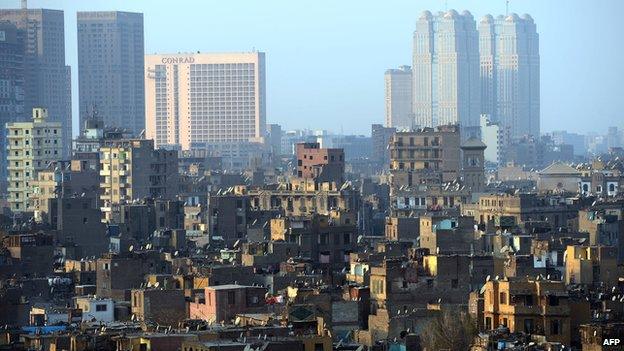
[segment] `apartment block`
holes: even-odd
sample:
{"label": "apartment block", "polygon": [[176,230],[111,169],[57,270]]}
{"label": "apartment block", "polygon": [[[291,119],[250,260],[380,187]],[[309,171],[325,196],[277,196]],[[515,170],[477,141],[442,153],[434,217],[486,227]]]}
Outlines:
{"label": "apartment block", "polygon": [[154,141],[142,139],[107,140],[100,148],[100,159],[101,193],[100,198],[103,203],[104,220],[108,222],[112,219],[112,206],[145,198],[175,198],[178,188],[178,162],[177,152],[168,150],[154,149]]}
{"label": "apartment block", "polygon": [[33,120],[29,122],[16,122],[6,124],[7,136],[8,188],[10,209],[15,213],[33,210],[30,199],[34,192],[34,182],[37,178],[37,172],[45,170],[49,163],[60,159],[63,151],[62,126],[61,122],[52,122],[48,120],[47,110],[42,108],[34,108],[33,113]]}
{"label": "apartment block", "polygon": [[548,341],[562,343],[569,346],[571,338],[571,311],[568,293],[564,282],[558,281],[518,279],[512,278],[506,278],[502,280],[493,280],[486,282],[481,291],[484,297],[484,324],[486,330],[496,329],[500,325],[507,327],[512,332],[523,332],[533,334],[544,335]]}
{"label": "apartment block", "polygon": [[390,143],[390,171],[392,178],[391,184],[393,188],[408,187],[426,184],[439,184],[457,179],[459,176],[461,155],[459,126],[453,125],[430,128],[425,128],[415,131],[395,133]]}
{"label": "apartment block", "polygon": [[310,179],[321,182],[326,181],[331,181],[341,184],[344,177],[344,153],[343,149],[333,148],[321,148],[319,143],[300,143],[296,145],[297,167],[297,176],[301,178]]}

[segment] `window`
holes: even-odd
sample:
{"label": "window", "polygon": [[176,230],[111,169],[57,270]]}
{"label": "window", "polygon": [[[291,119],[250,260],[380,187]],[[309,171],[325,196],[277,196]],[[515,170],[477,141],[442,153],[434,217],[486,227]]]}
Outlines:
{"label": "window", "polygon": [[105,304],[97,304],[96,307],[96,311],[101,312],[107,311],[107,305]]}
{"label": "window", "polygon": [[235,293],[234,291],[231,291],[227,292],[227,301],[228,305],[234,305],[235,303]]}
{"label": "window", "polygon": [[502,304],[507,304],[507,296],[505,292],[500,292],[499,297],[499,303]]}
{"label": "window", "polygon": [[553,335],[559,335],[561,332],[561,326],[559,320],[558,320],[554,319],[556,320],[551,320],[550,327],[550,334]]}
{"label": "window", "polygon": [[524,332],[527,333],[533,333],[534,331],[534,323],[533,319],[525,319],[524,322]]}
{"label": "window", "polygon": [[559,297],[555,296],[548,296],[548,302],[549,306],[559,306]]}

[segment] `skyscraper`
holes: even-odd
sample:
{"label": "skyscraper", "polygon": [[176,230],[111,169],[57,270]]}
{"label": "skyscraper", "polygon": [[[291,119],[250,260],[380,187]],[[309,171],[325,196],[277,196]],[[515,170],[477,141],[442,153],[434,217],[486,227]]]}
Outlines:
{"label": "skyscraper", "polygon": [[77,12],[78,38],[78,55],[80,126],[84,126],[84,121],[95,108],[106,126],[126,128],[137,136],[145,129],[144,67],[144,50],[143,13],[112,12]]}
{"label": "skyscraper", "polygon": [[[460,14],[453,10],[432,15],[429,11],[425,11],[417,21],[413,39],[413,110],[416,126],[427,127],[459,123],[464,128],[478,128],[480,96],[479,85],[479,59],[478,34],[473,16],[467,10]],[[462,136],[469,137],[470,133],[463,133]]]}
{"label": "skyscraper", "polygon": [[481,113],[490,115],[493,121],[498,122],[510,131],[511,137],[515,139],[527,135],[539,137],[540,129],[540,76],[539,37],[536,31],[536,26],[531,16],[526,14],[520,17],[515,13],[508,16],[499,15],[495,20],[490,14],[486,16],[479,22],[479,29],[481,94],[482,98]]}
{"label": "skyscraper", "polygon": [[155,140],[156,146],[180,147],[184,150],[209,148],[211,144],[240,143],[263,140],[266,131],[265,112],[266,101],[265,92],[265,54],[261,52],[250,52],[246,53],[233,53],[146,55],[146,73],[145,77],[146,95],[146,136]]}
{"label": "skyscraper", "polygon": [[63,156],[69,156],[72,132],[71,95],[71,76],[70,67],[65,65],[64,24],[64,16],[63,11],[57,10],[21,8],[23,9],[14,9],[0,10],[0,22],[7,21],[15,25],[20,32],[19,36],[23,38],[24,58],[24,106],[19,121],[26,121],[30,120],[33,108],[45,108],[50,115],[49,121],[62,123],[62,134]]}
{"label": "skyscraper", "polygon": [[385,73],[385,115],[386,127],[403,128],[410,128],[414,125],[414,121],[412,111],[412,71],[410,66],[401,66],[397,69],[388,69]]}
{"label": "skyscraper", "polygon": [[7,164],[6,149],[6,134],[4,130],[6,123],[15,122],[19,120],[23,120],[24,112],[24,81],[25,77],[24,66],[24,31],[18,30],[16,26],[9,22],[0,22],[0,68],[0,108],[0,193],[6,193]]}

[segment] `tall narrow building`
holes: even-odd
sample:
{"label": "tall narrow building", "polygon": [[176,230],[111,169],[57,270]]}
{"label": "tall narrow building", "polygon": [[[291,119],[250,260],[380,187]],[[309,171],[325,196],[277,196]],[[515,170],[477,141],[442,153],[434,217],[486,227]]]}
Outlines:
{"label": "tall narrow building", "polygon": [[527,13],[520,18],[516,13],[508,16],[499,15],[495,20],[490,14],[486,16],[479,22],[479,29],[481,94],[482,98],[481,113],[490,115],[493,121],[499,123],[504,128],[509,130],[511,138],[515,139],[528,135],[539,137],[540,133],[540,75],[539,38],[534,21]]}
{"label": "tall narrow building", "polygon": [[12,212],[16,213],[33,210],[31,200],[34,190],[33,181],[37,179],[37,172],[45,169],[49,163],[60,160],[63,148],[62,139],[62,123],[49,121],[47,111],[42,108],[34,108],[32,112],[32,120],[28,122],[15,122],[6,124],[8,161],[8,201]]}
{"label": "tall narrow building", "polygon": [[143,13],[111,12],[77,12],[78,40],[78,55],[80,126],[84,126],[84,120],[95,108],[107,127],[121,127],[127,129],[137,136],[145,129],[144,66],[144,44]]}
{"label": "tall narrow building", "polygon": [[24,31],[18,30],[14,24],[5,21],[0,23],[0,68],[0,108],[0,193],[6,193],[7,185],[6,180],[7,176],[6,135],[4,129],[7,123],[23,120],[24,112],[24,80],[25,76],[24,65]]}
{"label": "tall narrow building", "polygon": [[[417,21],[413,39],[413,110],[416,125],[420,127],[432,127],[440,125],[460,124],[464,131],[478,130],[480,102],[478,34],[474,17],[466,10],[460,14],[453,10],[432,15],[430,11],[425,11]],[[469,137],[472,132],[462,133],[462,136]]]}
{"label": "tall narrow building", "polygon": [[65,64],[64,12],[59,10],[21,8],[23,9],[12,9],[0,10],[0,22],[7,21],[16,26],[23,45],[24,64],[23,68],[24,76],[23,95],[24,99],[22,112],[16,121],[30,121],[33,108],[45,108],[50,115],[49,122],[60,122],[62,126],[61,135],[63,148],[62,153],[64,157],[69,155],[72,133],[71,88],[71,76],[70,67]]}
{"label": "tall narrow building", "polygon": [[410,66],[401,66],[397,69],[388,69],[385,73],[384,79],[385,81],[385,115],[386,127],[392,127],[400,129],[412,128],[414,124],[412,109],[412,71]]}
{"label": "tall narrow building", "polygon": [[217,144],[241,144],[252,141],[263,140],[266,128],[265,65],[265,54],[261,52],[249,52],[245,53],[208,53],[146,55],[145,85],[146,89],[146,137],[154,140],[157,147],[189,149],[204,149]]}

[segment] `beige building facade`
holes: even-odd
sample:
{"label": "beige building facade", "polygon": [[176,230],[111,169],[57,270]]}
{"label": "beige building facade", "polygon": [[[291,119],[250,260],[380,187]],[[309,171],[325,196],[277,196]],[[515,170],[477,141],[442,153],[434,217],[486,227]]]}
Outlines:
{"label": "beige building facade", "polygon": [[37,172],[45,169],[49,163],[61,159],[63,150],[62,127],[61,122],[47,122],[48,114],[46,109],[36,107],[33,111],[33,120],[29,122],[23,122],[7,123],[6,128],[7,135],[8,189],[8,200],[11,210],[15,213],[27,211],[32,211],[30,198],[34,193],[33,183],[36,179]]}
{"label": "beige building facade", "polygon": [[246,52],[248,53],[169,54],[145,55],[146,127],[146,138],[155,140],[155,146],[187,149],[205,148],[212,144],[257,141],[264,137],[266,101],[265,92],[265,55],[261,52]]}

